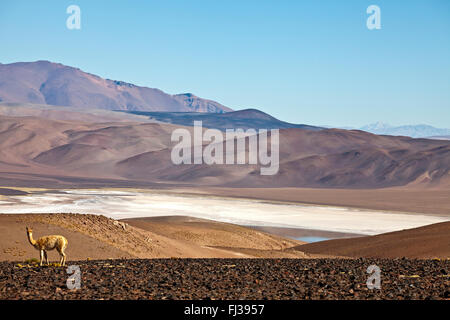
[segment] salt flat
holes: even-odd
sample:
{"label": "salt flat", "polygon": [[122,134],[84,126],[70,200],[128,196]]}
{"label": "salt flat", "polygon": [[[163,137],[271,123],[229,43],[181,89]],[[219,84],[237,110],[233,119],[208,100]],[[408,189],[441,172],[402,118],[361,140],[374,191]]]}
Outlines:
{"label": "salt flat", "polygon": [[25,196],[4,196],[0,204],[0,213],[59,213],[63,212],[101,214],[116,219],[162,216],[189,216],[243,225],[285,227],[309,229],[370,235],[412,228],[450,220],[450,218],[439,216],[359,209],[342,207],[305,205],[276,202],[269,202],[261,200],[242,199],[172,193],[168,191],[148,191],[144,192],[132,191],[100,190],[79,190],[64,190],[32,193]]}

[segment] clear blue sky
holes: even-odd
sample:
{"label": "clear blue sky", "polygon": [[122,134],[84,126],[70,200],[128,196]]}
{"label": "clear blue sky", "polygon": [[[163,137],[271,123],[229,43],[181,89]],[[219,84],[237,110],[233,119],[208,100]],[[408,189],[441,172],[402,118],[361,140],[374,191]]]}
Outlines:
{"label": "clear blue sky", "polygon": [[[106,78],[121,80],[144,86],[159,88],[169,93],[191,92],[199,96],[215,100],[234,109],[257,108],[286,121],[319,125],[358,126],[380,120],[395,125],[424,123],[440,127],[450,127],[450,0],[402,1],[398,0],[286,1],[215,0],[203,1],[98,1],[72,0],[41,1],[1,0],[0,5],[0,63],[23,61],[48,60],[73,66]],[[81,7],[81,30],[67,30],[66,25],[66,9],[71,3]],[[381,30],[368,30],[366,26],[366,7],[376,3],[381,9]]]}

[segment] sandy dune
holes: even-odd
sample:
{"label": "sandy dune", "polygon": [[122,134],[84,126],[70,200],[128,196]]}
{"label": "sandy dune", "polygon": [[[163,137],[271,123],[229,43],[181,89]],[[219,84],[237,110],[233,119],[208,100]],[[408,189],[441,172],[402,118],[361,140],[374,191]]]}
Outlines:
{"label": "sandy dune", "polygon": [[[101,259],[118,258],[169,258],[173,257],[194,258],[239,258],[262,257],[305,257],[304,253],[297,251],[283,251],[298,245],[302,242],[271,235],[242,227],[210,221],[186,218],[148,219],[131,219],[124,223],[103,216],[74,214],[24,214],[18,215],[0,214],[0,260],[21,261],[31,258],[39,258],[39,253],[27,242],[25,226],[33,227],[34,233],[34,238],[51,234],[60,234],[66,236],[69,242],[67,252],[69,260]],[[54,261],[59,259],[57,252],[51,251],[49,258]],[[251,252],[240,252],[247,249]]]}
{"label": "sandy dune", "polygon": [[374,236],[362,237],[354,239],[338,239],[301,245],[296,249],[310,253],[319,254],[339,255],[352,257],[391,258],[407,257],[408,258],[450,258],[450,222],[443,222],[422,227],[389,233],[382,234]]}

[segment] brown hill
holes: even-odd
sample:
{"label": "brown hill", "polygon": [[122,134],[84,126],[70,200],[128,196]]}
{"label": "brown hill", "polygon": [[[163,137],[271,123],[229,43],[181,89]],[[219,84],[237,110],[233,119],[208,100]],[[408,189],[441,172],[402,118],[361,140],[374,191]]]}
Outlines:
{"label": "brown hill", "polygon": [[[55,180],[59,177],[73,177],[91,179],[116,179],[125,186],[138,184],[142,186],[157,182],[179,185],[249,187],[290,187],[373,188],[412,185],[425,186],[448,185],[450,165],[450,141],[387,136],[379,136],[360,131],[350,131],[334,129],[315,131],[296,129],[280,129],[280,170],[275,176],[261,176],[259,165],[174,165],[171,160],[171,132],[179,126],[157,123],[118,122],[114,123],[90,123],[75,121],[59,121],[29,117],[8,117],[0,116],[0,182],[13,180],[11,174],[42,176],[51,175]],[[184,127],[191,131],[193,127]]]}
{"label": "brown hill", "polygon": [[[292,248],[302,242],[271,235],[239,226],[211,221],[186,218],[160,218],[156,220],[148,219],[132,219],[122,222],[97,215],[81,214],[0,214],[0,260],[21,261],[31,258],[38,258],[39,254],[28,242],[25,230],[26,226],[32,227],[35,239],[45,235],[58,234],[65,236],[68,240],[69,244],[66,252],[69,260],[124,258],[168,258],[172,257],[197,258],[221,258],[282,257],[304,257],[304,253],[297,251],[285,251],[285,249]],[[58,252],[50,251],[50,260],[58,261]]]}
{"label": "brown hill", "polygon": [[94,107],[98,109],[117,110],[150,111],[223,112],[232,110],[214,101],[202,99],[190,93],[173,95],[168,94],[158,89],[142,87],[120,81],[104,79],[98,76],[84,72],[79,69],[47,61],[37,61],[35,62],[23,62],[8,64],[0,64],[0,102],[14,102],[90,108]]}
{"label": "brown hill", "polygon": [[412,258],[450,258],[450,222],[444,222],[422,227],[377,235],[348,239],[341,239],[324,241],[302,245],[297,247],[298,250],[308,253],[315,254],[324,254],[354,257],[389,258],[397,258],[401,257]]}
{"label": "brown hill", "polygon": [[138,228],[152,232],[159,235],[182,241],[187,241],[201,246],[242,249],[243,248],[259,250],[282,250],[286,248],[295,246],[297,241],[270,234],[263,232],[254,232],[254,229],[231,224],[185,216],[164,216],[158,217],[123,219],[121,221]]}

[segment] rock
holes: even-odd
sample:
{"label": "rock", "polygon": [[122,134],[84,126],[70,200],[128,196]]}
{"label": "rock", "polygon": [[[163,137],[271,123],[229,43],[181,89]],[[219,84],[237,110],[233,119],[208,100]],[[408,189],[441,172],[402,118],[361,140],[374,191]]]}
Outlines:
{"label": "rock", "polygon": [[[13,263],[0,261],[0,299],[164,299],[288,299],[448,299],[450,295],[446,273],[450,265],[450,260],[433,261],[429,260],[387,259],[197,259],[138,259],[124,260],[94,260],[77,262],[83,271],[82,276],[82,288],[78,290],[67,290],[64,286],[67,276],[64,270],[52,268],[19,268]],[[367,265],[377,264],[382,270],[382,290],[367,288],[366,282],[368,275],[366,273]],[[417,275],[421,277],[399,277],[399,275]]]}

